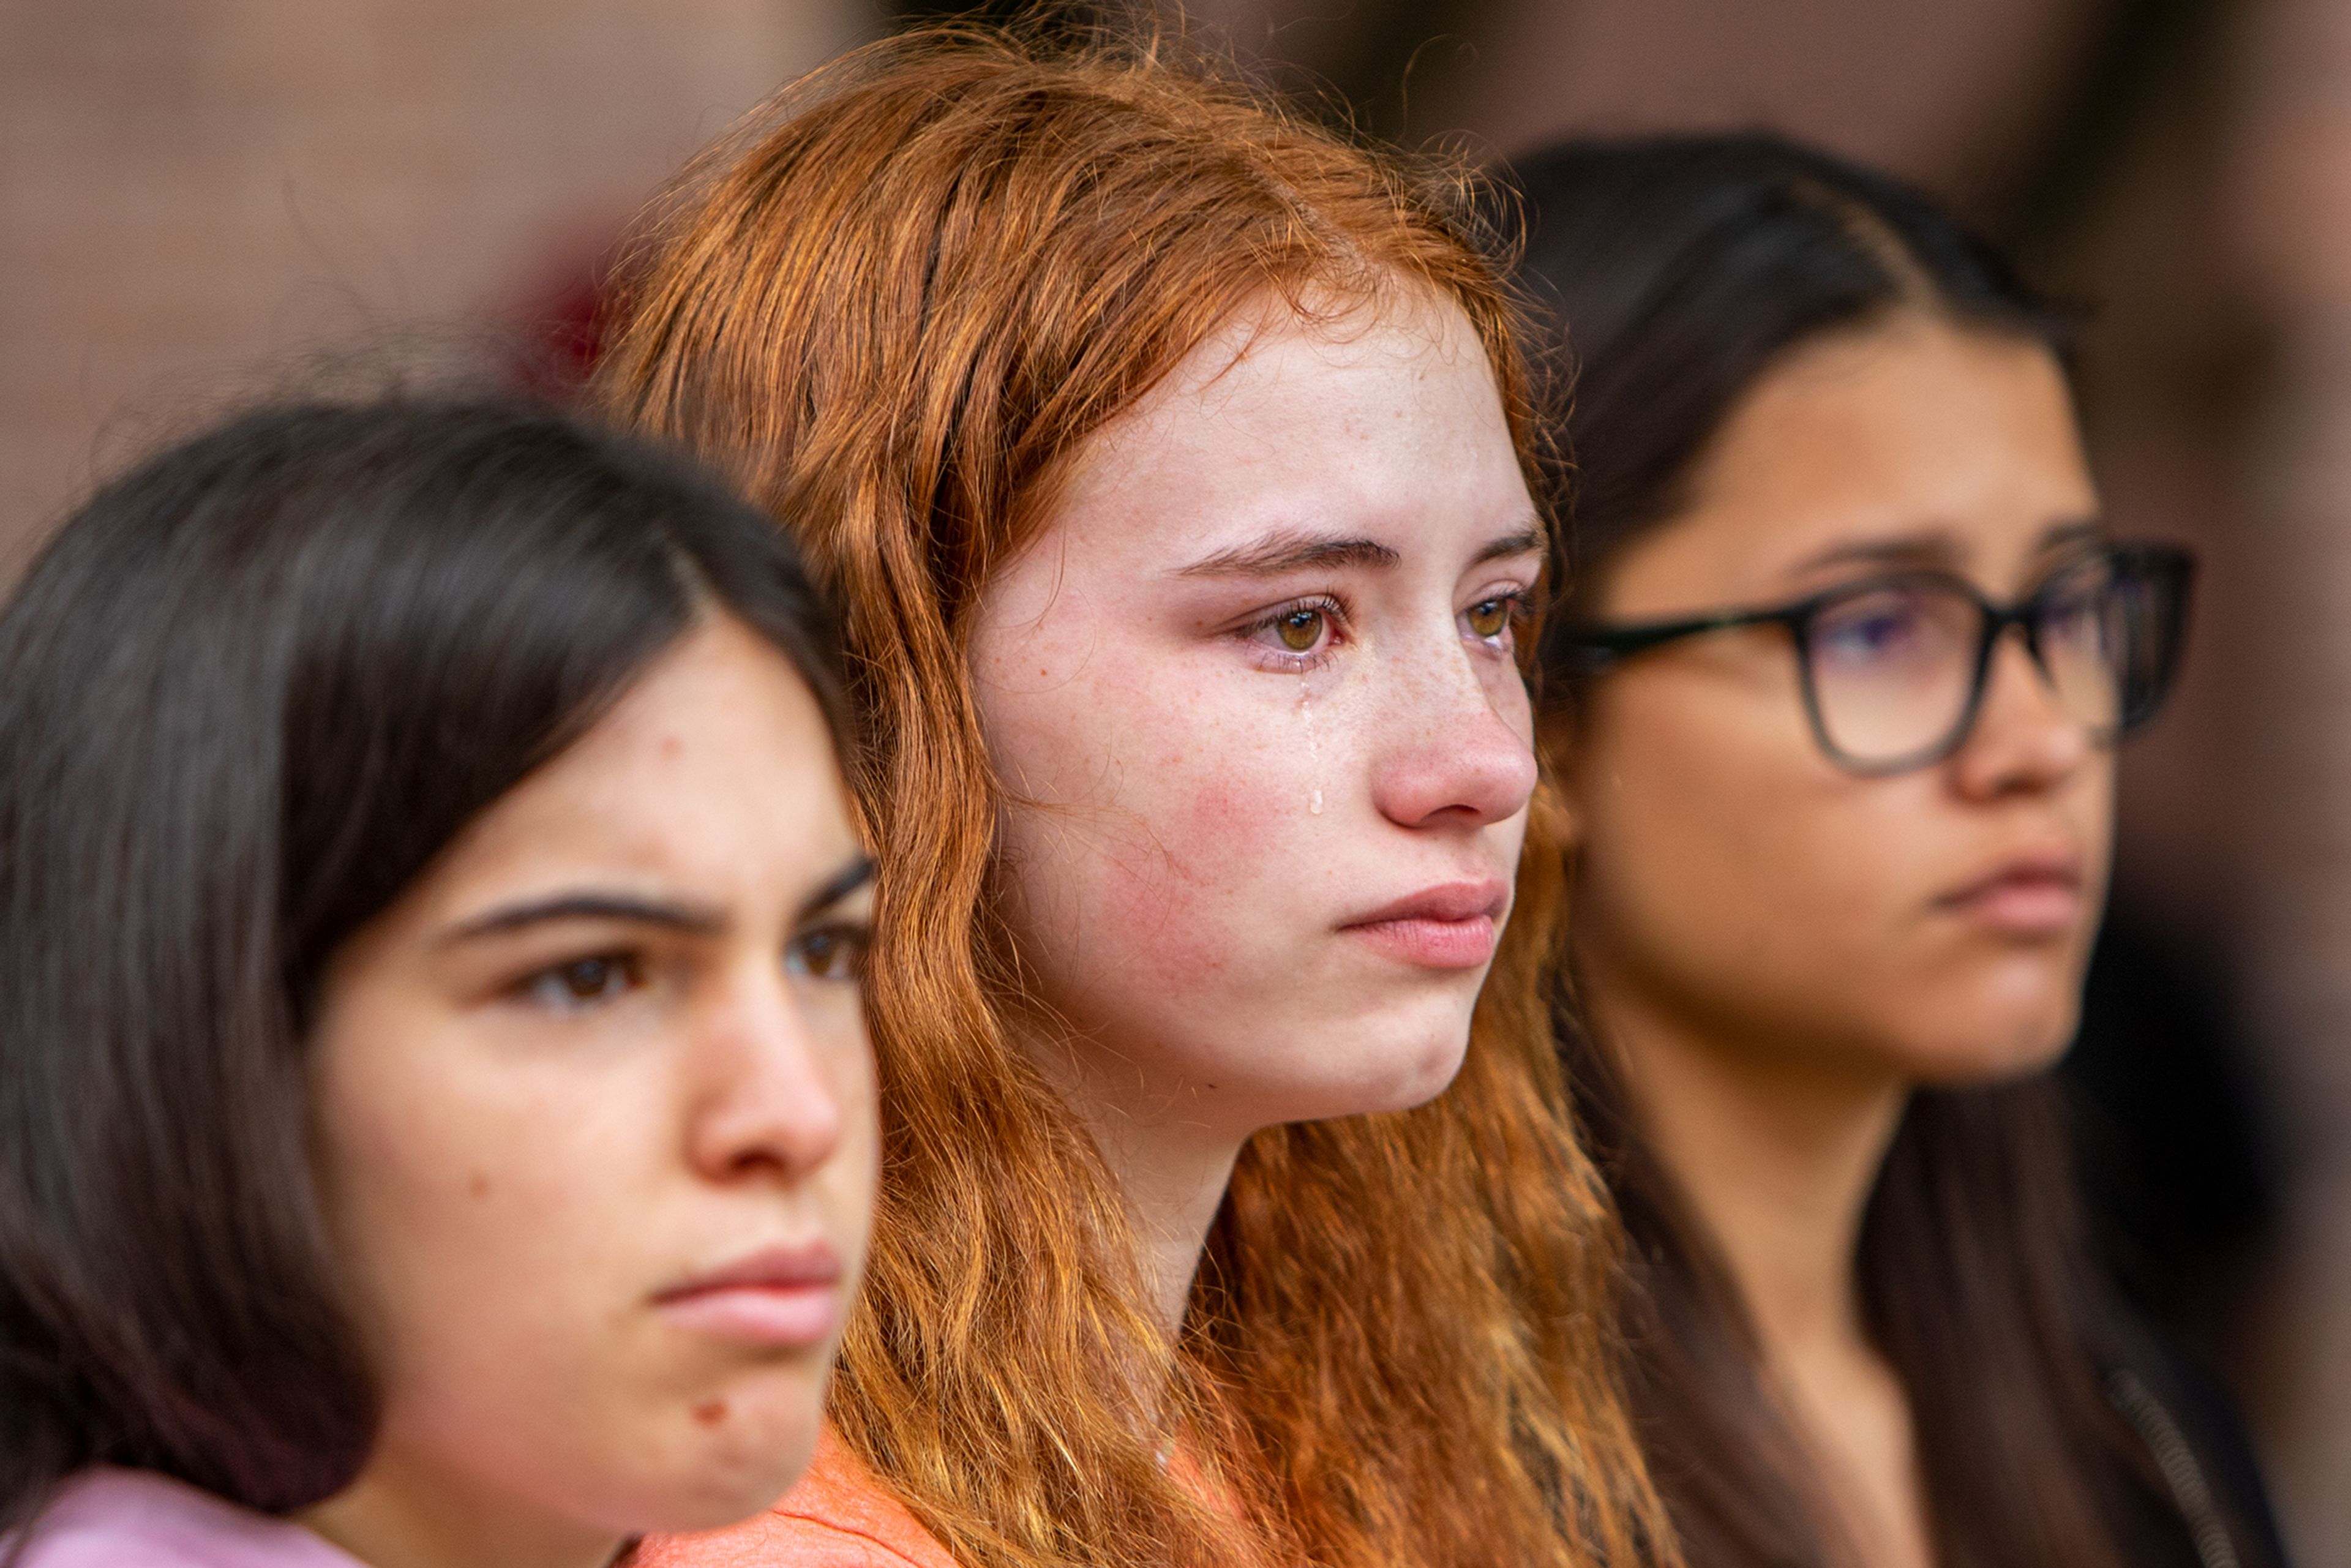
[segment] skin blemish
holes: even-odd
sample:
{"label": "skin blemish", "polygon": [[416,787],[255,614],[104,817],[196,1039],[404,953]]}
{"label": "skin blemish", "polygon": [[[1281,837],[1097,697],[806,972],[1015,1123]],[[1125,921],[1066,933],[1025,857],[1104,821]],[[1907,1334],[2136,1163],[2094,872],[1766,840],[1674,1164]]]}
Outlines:
{"label": "skin blemish", "polygon": [[715,1427],[724,1422],[730,1412],[728,1405],[725,1399],[712,1399],[693,1406],[692,1415],[695,1422],[705,1427]]}
{"label": "skin blemish", "polygon": [[489,1193],[491,1185],[488,1176],[485,1174],[477,1172],[471,1176],[468,1186],[470,1196],[476,1199],[486,1197]]}
{"label": "skin blemish", "polygon": [[1311,769],[1314,783],[1311,791],[1309,803],[1310,814],[1321,815],[1323,808],[1323,795],[1320,784],[1319,751],[1311,703],[1311,685],[1308,676],[1301,674],[1298,708],[1303,726]]}

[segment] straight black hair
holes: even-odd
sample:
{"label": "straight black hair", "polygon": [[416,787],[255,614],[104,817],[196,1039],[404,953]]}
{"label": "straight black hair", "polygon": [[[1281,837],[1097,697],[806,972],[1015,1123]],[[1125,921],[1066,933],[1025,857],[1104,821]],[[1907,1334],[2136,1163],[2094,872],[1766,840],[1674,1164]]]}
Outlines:
{"label": "straight black hair", "polygon": [[778,527],[677,458],[537,407],[452,398],[258,410],[153,457],[100,490],[47,544],[0,620],[0,1546],[79,1467],[105,1462],[161,1471],[254,1509],[278,1513],[324,1500],[354,1479],[373,1440],[374,1388],[329,1262],[311,1165],[304,1040],[323,968],[338,946],[399,896],[471,820],[588,730],[663,653],[712,617],[733,617],[790,661],[840,736],[841,680],[830,618]]}
{"label": "straight black hair", "polygon": [[[1524,220],[1521,283],[1563,335],[1534,346],[1541,360],[1573,377],[1555,434],[1564,453],[1551,501],[1567,523],[1573,581],[1555,632],[1573,632],[1620,552],[1685,509],[1705,455],[1748,391],[1799,346],[1916,312],[2041,344],[2066,363],[2075,319],[2027,288],[1990,246],[1909,185],[1782,139],[1761,133],[1572,141],[1517,162],[1507,172]],[[2063,1113],[2046,1075],[2013,1084],[1914,1093],[1865,1208],[1856,1267],[1869,1329],[1909,1396],[1932,1537],[1941,1568],[2102,1567],[2195,1559],[2147,1448],[2109,1402],[2108,1379],[2147,1348],[2084,1262]],[[1692,1568],[1807,1568],[1848,1559],[1814,1474],[1761,1368],[1761,1342],[1718,1247],[1646,1138],[1623,1066],[1562,994],[1561,1031],[1578,1113],[1625,1221],[1629,1246],[1622,1295],[1634,1412]],[[1545,730],[1572,747],[1577,673],[1559,643],[1546,645]]]}

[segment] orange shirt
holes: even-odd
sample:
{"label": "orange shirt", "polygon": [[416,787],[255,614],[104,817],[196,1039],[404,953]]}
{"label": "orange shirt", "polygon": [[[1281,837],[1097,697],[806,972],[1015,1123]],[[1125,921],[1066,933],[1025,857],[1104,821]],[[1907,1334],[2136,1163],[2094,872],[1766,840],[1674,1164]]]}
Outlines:
{"label": "orange shirt", "polygon": [[631,1568],[956,1568],[946,1551],[827,1427],[821,1432],[810,1469],[792,1490],[768,1511],[735,1525],[694,1534],[646,1537],[630,1560]]}

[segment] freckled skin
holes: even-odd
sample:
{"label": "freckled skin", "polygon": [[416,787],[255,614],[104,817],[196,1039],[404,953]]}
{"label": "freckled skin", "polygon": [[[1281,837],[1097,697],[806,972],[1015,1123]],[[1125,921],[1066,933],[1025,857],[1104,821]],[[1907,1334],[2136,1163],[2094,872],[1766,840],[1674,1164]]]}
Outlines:
{"label": "freckled skin", "polygon": [[[382,1425],[366,1471],[304,1521],[371,1563],[606,1561],[623,1534],[716,1526],[752,1513],[786,1490],[813,1451],[832,1345],[743,1345],[675,1323],[653,1300],[662,1291],[766,1246],[829,1241],[853,1282],[865,1246],[876,1155],[871,1067],[856,985],[792,977],[784,961],[809,895],[861,856],[815,699],[778,653],[726,621],[689,634],[574,746],[490,807],[392,907],[348,943],[332,963],[312,1051],[322,1182],[336,1244],[383,1395]],[[695,907],[719,923],[695,933],[592,915],[464,941],[451,936],[486,913],[582,889]],[[616,952],[633,954],[641,979],[590,1009],[531,989],[532,977]]]}
{"label": "freckled skin", "polygon": [[[1047,1002],[1073,1029],[1039,1054],[1092,1120],[1128,1136],[1176,1124],[1232,1144],[1273,1123],[1405,1108],[1439,1092],[1458,1068],[1483,969],[1437,971],[1378,955],[1342,927],[1434,884],[1512,876],[1534,778],[1528,697],[1507,648],[1464,634],[1464,610],[1493,594],[1531,588],[1541,554],[1477,561],[1479,549],[1532,525],[1533,514],[1483,350],[1457,308],[1410,298],[1322,330],[1272,310],[1236,324],[1081,455],[1041,533],[988,587],[972,640],[971,664],[988,744],[1012,799],[1002,821],[1008,918]],[[1187,578],[1180,568],[1282,529],[1370,538],[1397,552],[1394,567],[1321,566],[1264,579]],[[1252,614],[1315,594],[1344,601],[1345,624],[1308,674],[1285,664],[1277,634],[1236,631]]]}

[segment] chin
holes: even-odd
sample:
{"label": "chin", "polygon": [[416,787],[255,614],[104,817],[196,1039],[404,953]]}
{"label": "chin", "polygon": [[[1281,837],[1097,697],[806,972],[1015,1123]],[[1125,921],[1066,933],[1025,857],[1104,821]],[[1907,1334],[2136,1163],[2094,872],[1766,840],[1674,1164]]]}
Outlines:
{"label": "chin", "polygon": [[1356,1036],[1363,1043],[1353,1064],[1359,1069],[1348,1083],[1347,1104],[1324,1115],[1391,1113],[1414,1109],[1440,1096],[1457,1078],[1466,1056],[1469,1031],[1468,1013],[1464,1010],[1417,1028],[1395,1028],[1393,1032],[1364,1030]]}
{"label": "chin", "polygon": [[2078,1003],[2069,1003],[2022,1016],[1996,1016],[1977,1019],[1975,1028],[1954,1032],[1947,1020],[1932,1039],[1923,1040],[1910,1051],[1909,1075],[1923,1085],[1945,1090],[1985,1087],[2032,1075],[2054,1066],[2070,1046],[2078,1020]]}
{"label": "chin", "polygon": [[775,1504],[799,1479],[813,1455],[817,1436],[812,1424],[807,1430],[777,1437],[771,1442],[727,1441],[690,1459],[674,1486],[658,1489],[658,1495],[647,1495],[643,1516],[653,1523],[640,1526],[633,1532],[683,1533],[721,1528],[758,1513]]}

